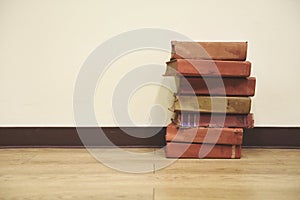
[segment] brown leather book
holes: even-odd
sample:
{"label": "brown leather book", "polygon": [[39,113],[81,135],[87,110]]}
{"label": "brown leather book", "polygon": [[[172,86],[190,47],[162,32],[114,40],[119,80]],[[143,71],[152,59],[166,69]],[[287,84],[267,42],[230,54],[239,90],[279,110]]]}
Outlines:
{"label": "brown leather book", "polygon": [[251,99],[248,97],[235,97],[213,96],[187,96],[179,95],[181,96],[176,96],[176,98],[174,102],[174,111],[200,112],[205,113],[218,113],[239,114],[247,114],[250,112],[251,106]]}
{"label": "brown leather book", "polygon": [[214,113],[212,119],[212,115],[209,113],[200,113],[186,112],[180,113],[182,112],[177,112],[176,111],[175,116],[172,120],[177,126],[182,127],[200,127],[198,126],[205,127],[229,127],[236,128],[234,127],[243,128],[253,128],[254,126],[253,114],[226,114],[226,115]]}
{"label": "brown leather book", "polygon": [[237,159],[241,157],[241,146],[239,145],[221,145],[199,144],[177,143],[173,142],[167,142],[165,152],[166,150],[166,157],[169,158],[216,158],[233,159]]}
{"label": "brown leather book", "polygon": [[247,52],[247,42],[195,42],[175,41],[171,41],[172,50],[171,59],[178,59],[182,58],[189,59],[198,59],[219,60],[235,60],[242,61],[246,60]]}
{"label": "brown leather book", "polygon": [[179,95],[183,94],[184,95],[188,94],[205,95],[215,95],[238,96],[254,96],[255,92],[256,79],[254,77],[246,78],[224,78],[218,77],[220,78],[208,77],[204,78],[196,77],[176,77],[178,85],[177,86],[177,90]]}
{"label": "brown leather book", "polygon": [[246,77],[250,76],[251,70],[251,62],[247,61],[231,61],[209,60],[204,60],[184,59],[178,59],[167,62],[167,67],[165,75],[168,76],[210,76],[234,77]]}
{"label": "brown leather book", "polygon": [[172,123],[167,126],[166,135],[166,141],[168,142],[172,142],[195,143],[217,144],[242,145],[243,129],[241,128],[207,128],[203,127],[191,128],[179,128],[174,124]]}

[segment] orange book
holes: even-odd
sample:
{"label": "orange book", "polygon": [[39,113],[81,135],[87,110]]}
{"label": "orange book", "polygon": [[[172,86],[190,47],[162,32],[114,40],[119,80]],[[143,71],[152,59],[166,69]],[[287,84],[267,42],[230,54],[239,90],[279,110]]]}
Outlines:
{"label": "orange book", "polygon": [[241,145],[242,143],[243,133],[243,129],[241,128],[207,128],[203,127],[187,128],[179,128],[174,124],[172,123],[167,126],[166,133],[166,141],[168,142],[172,142],[195,143],[199,143],[218,144]]}
{"label": "orange book", "polygon": [[246,78],[221,78],[207,77],[204,79],[200,77],[177,77],[177,90],[179,95],[187,95],[191,94],[202,95],[215,95],[238,96],[254,96],[255,92],[256,79],[254,77]]}
{"label": "orange book", "polygon": [[216,158],[233,159],[237,159],[241,157],[241,146],[239,145],[221,145],[199,144],[178,143],[172,142],[167,142],[166,149],[165,148],[167,158]]}

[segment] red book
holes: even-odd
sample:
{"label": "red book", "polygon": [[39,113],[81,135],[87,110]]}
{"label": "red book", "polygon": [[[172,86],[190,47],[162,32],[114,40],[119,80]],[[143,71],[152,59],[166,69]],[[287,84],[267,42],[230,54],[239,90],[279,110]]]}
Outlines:
{"label": "red book", "polygon": [[171,59],[185,58],[190,59],[199,59],[220,60],[238,60],[242,61],[246,60],[247,50],[247,42],[194,42],[176,41],[172,41],[171,44],[172,48],[172,52]]}
{"label": "red book", "polygon": [[251,62],[247,61],[231,61],[209,60],[204,60],[184,59],[178,59],[167,62],[167,67],[165,75],[168,76],[210,76],[234,77],[246,77],[250,76],[251,70]]}
{"label": "red book", "polygon": [[166,137],[166,141],[168,142],[172,142],[195,143],[199,143],[218,144],[242,145],[243,129],[241,128],[207,128],[203,127],[189,128],[179,128],[174,124],[172,123],[167,126]]}
{"label": "red book", "polygon": [[224,78],[218,77],[220,78],[208,77],[204,78],[196,77],[178,77],[177,83],[178,89],[178,94],[185,95],[185,94],[208,95],[216,95],[239,96],[254,96],[255,92],[255,88],[256,80],[254,77],[246,78]]}
{"label": "red book", "polygon": [[167,142],[166,149],[165,148],[167,158],[216,158],[233,159],[240,158],[241,156],[241,146],[239,145],[221,145],[199,144],[178,143],[172,142]]}
{"label": "red book", "polygon": [[175,116],[172,120],[177,126],[184,127],[196,127],[200,126],[203,127],[229,127],[248,128],[253,128],[254,126],[253,114],[220,114],[214,113],[213,116],[209,113],[204,113],[182,112],[177,112],[176,111]]}

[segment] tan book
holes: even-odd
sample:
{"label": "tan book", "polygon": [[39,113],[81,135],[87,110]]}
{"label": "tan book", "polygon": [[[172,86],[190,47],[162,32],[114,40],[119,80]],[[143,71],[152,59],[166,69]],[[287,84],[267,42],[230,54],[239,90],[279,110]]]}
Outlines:
{"label": "tan book", "polygon": [[251,99],[248,97],[235,97],[215,96],[176,96],[173,107],[174,111],[184,111],[193,112],[214,113],[218,113],[239,114],[247,114],[250,112],[251,106]]}
{"label": "tan book", "polygon": [[178,59],[182,58],[187,59],[195,59],[216,60],[230,60],[245,61],[247,54],[247,42],[196,42],[176,41],[172,41],[171,44],[172,48],[172,52],[171,59]]}

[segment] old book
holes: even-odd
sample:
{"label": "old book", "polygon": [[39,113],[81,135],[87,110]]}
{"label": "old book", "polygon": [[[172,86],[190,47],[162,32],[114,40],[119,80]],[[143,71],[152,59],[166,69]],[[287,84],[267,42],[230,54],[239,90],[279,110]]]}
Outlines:
{"label": "old book", "polygon": [[175,41],[171,41],[172,50],[171,59],[178,59],[182,58],[189,59],[198,59],[219,60],[235,60],[242,61],[246,60],[247,52],[247,42],[195,42]]}
{"label": "old book", "polygon": [[220,78],[208,77],[204,78],[196,77],[176,77],[177,81],[177,90],[179,95],[184,94],[208,95],[216,95],[239,96],[254,96],[255,90],[256,79],[254,77],[246,78],[224,78],[218,77]]}
{"label": "old book", "polygon": [[252,128],[254,127],[254,123],[253,114],[222,114],[214,113],[213,116],[209,113],[205,113],[185,112],[176,112],[174,118],[171,120],[177,125],[175,126],[184,127],[200,127],[198,126],[205,127],[229,127],[236,128],[234,127],[243,128]]}
{"label": "old book", "polygon": [[217,113],[240,114],[247,114],[250,112],[251,106],[251,99],[248,97],[236,97],[214,96],[179,96],[177,95],[174,102],[174,111],[185,111],[194,112],[213,113]]}
{"label": "old book", "polygon": [[247,61],[232,61],[210,60],[204,60],[184,59],[178,59],[167,62],[167,67],[165,75],[168,76],[178,76],[176,75],[185,76],[212,76],[233,77],[246,77],[250,76],[251,70],[251,62]]}
{"label": "old book", "polygon": [[243,129],[241,128],[207,128],[203,127],[191,128],[179,128],[174,124],[172,123],[167,126],[166,135],[166,141],[168,142],[172,142],[195,143],[219,144],[242,145]]}
{"label": "old book", "polygon": [[233,159],[240,158],[241,156],[241,146],[239,145],[221,145],[199,144],[179,143],[171,142],[167,142],[165,152],[166,150],[166,157],[171,158],[222,158]]}

